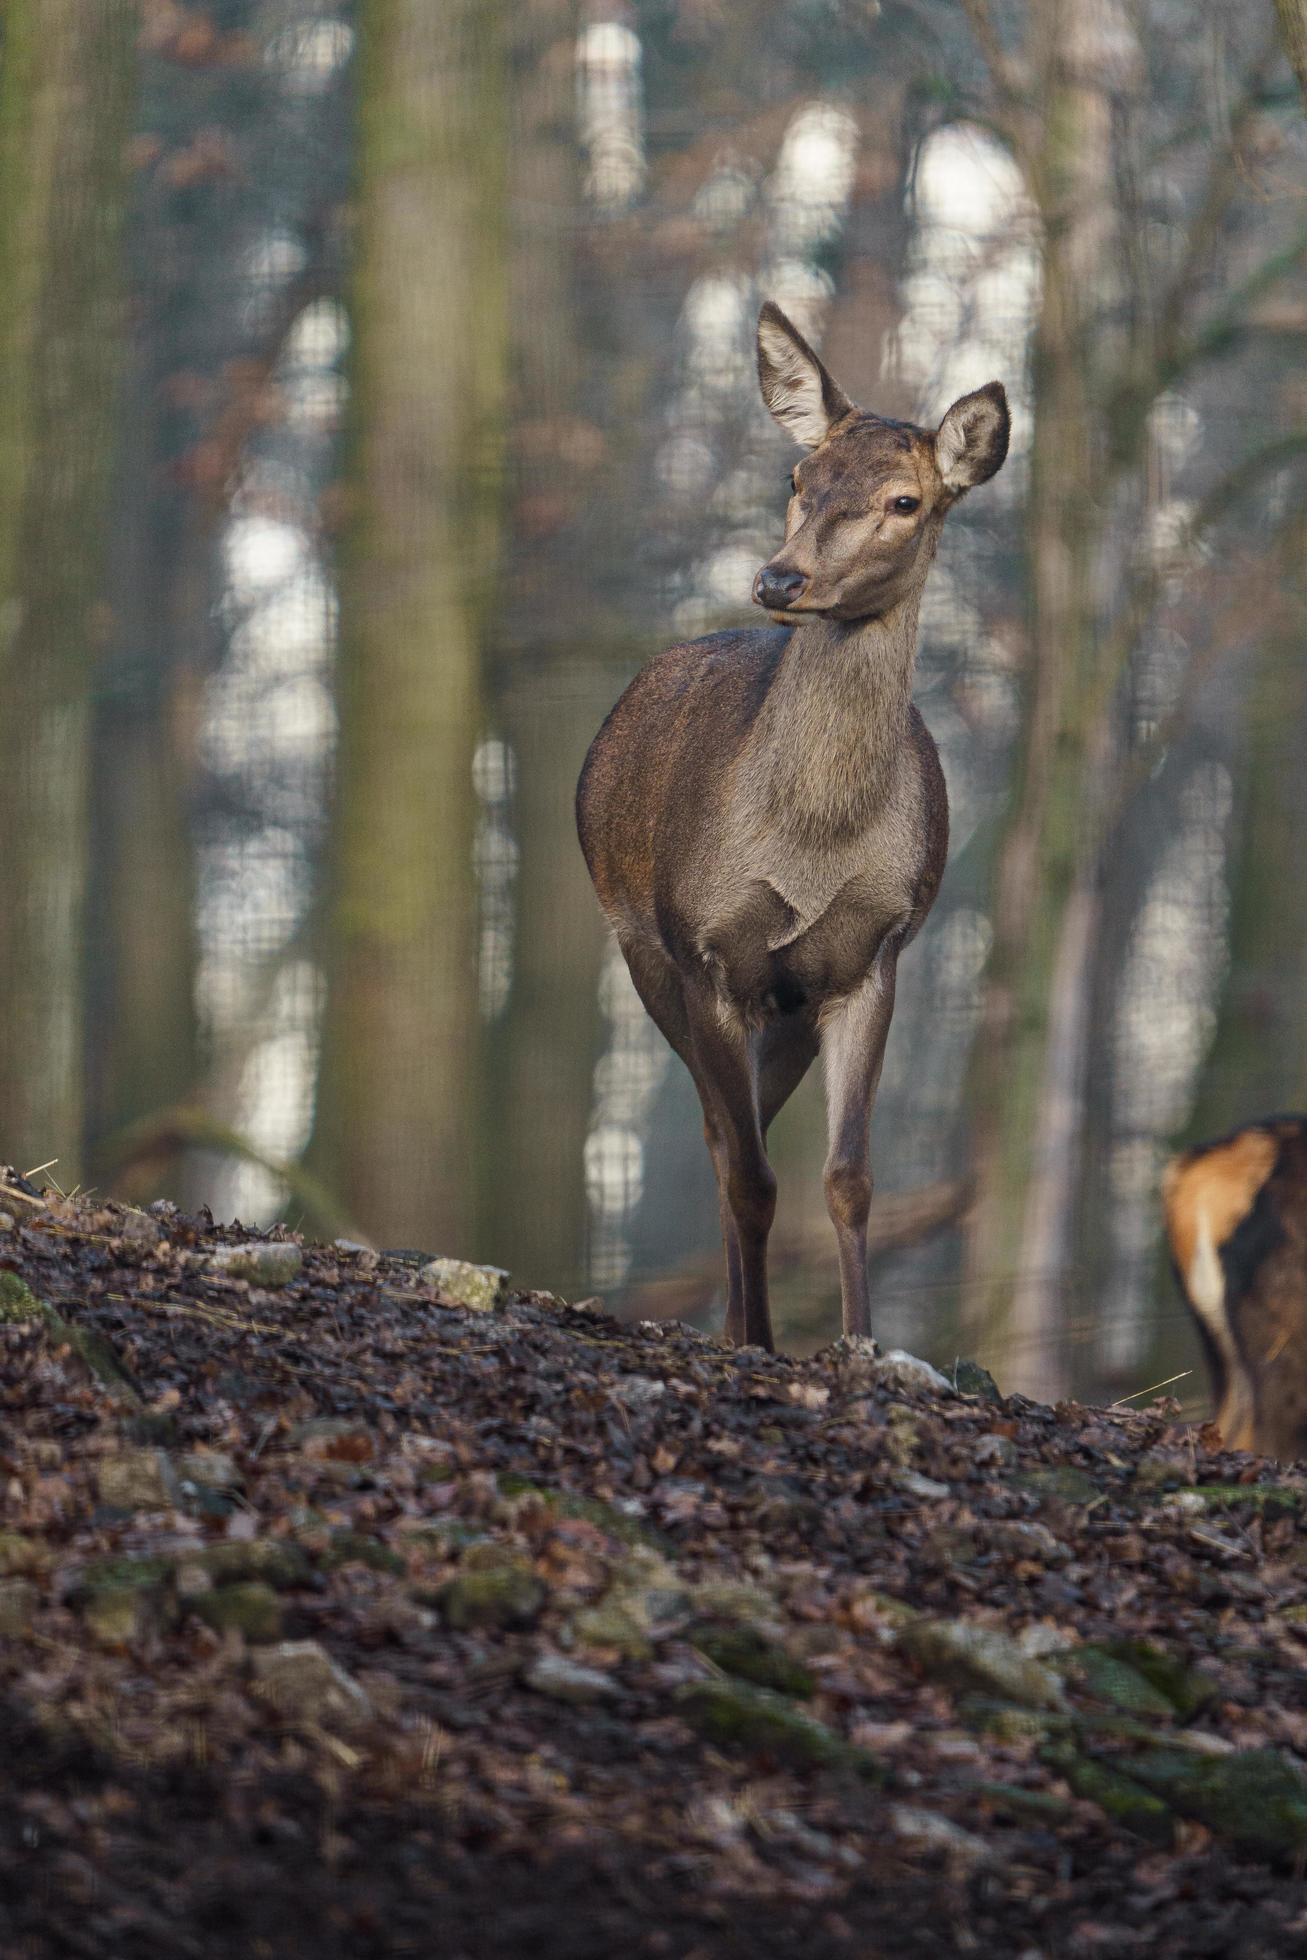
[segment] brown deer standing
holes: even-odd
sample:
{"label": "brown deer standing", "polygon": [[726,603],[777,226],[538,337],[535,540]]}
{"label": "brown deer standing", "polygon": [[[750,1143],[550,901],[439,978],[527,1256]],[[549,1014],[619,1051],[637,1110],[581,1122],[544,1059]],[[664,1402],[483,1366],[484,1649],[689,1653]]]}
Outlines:
{"label": "brown deer standing", "polygon": [[1198,1325],[1212,1376],[1217,1423],[1226,1447],[1287,1459],[1307,1457],[1307,1117],[1286,1116],[1264,1119],[1178,1156],[1165,1170],[1162,1189],[1168,1236],[1179,1284]]}
{"label": "brown deer standing", "polygon": [[728,1280],[727,1338],[771,1347],[765,1250],[775,1207],[775,1180],[764,1149],[769,1124],[822,1050],[830,1126],[824,1188],[838,1241],[844,1332],[870,1335],[865,1236],[872,1188],[867,1133],[894,1001],[897,958],[923,922],[939,887],[947,853],[948,800],[935,746],[911,700],[920,597],[946,513],[964,492],[996,473],[1007,453],[1010,423],[1004,389],[996,382],[955,402],[935,433],[855,408],[781,310],[769,301],[758,320],[758,364],[763,401],[779,424],[810,452],[793,473],[784,545],[756,576],[753,597],[777,625],[711,635],[655,656],[617,702],[591,747],[577,789],[578,830],[589,870],[645,1007],[695,1079],[720,1195]]}

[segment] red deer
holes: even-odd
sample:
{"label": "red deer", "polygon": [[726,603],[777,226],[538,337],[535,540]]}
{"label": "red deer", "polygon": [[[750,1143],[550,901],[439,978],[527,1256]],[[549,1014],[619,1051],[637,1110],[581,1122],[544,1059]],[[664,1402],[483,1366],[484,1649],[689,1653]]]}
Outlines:
{"label": "red deer", "polygon": [[1168,1164],[1162,1186],[1168,1237],[1178,1281],[1197,1324],[1212,1375],[1217,1423],[1226,1447],[1286,1459],[1307,1457],[1307,1118],[1285,1115],[1250,1124],[1215,1142],[1191,1149]]}
{"label": "red deer", "polygon": [[764,403],[781,427],[810,453],[794,469],[783,546],[757,574],[752,594],[774,625],[716,633],[655,656],[622,694],[590,748],[577,789],[578,828],[586,863],[645,1007],[694,1077],[719,1190],[727,1275],[727,1338],[772,1347],[765,1258],[777,1187],[764,1147],[769,1124],[822,1051],[830,1126],[824,1189],[838,1242],[844,1333],[870,1336],[865,1234],[872,1190],[867,1133],[894,1002],[897,960],[935,900],[947,854],[947,794],[935,746],[911,698],[920,598],[946,513],[967,490],[995,475],[1007,454],[1010,414],[997,381],[958,400],[934,432],[855,408],[781,309],[767,302],[758,321],[758,369]]}

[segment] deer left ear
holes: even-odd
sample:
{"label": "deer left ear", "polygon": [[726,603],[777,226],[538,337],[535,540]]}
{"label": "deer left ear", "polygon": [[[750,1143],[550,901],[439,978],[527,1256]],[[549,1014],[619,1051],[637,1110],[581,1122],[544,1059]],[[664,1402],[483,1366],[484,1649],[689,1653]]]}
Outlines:
{"label": "deer left ear", "polygon": [[1010,434],[1010,417],[1005,390],[997,380],[959,399],[947,412],[935,436],[935,460],[946,488],[958,495],[994,476],[1007,456]]}

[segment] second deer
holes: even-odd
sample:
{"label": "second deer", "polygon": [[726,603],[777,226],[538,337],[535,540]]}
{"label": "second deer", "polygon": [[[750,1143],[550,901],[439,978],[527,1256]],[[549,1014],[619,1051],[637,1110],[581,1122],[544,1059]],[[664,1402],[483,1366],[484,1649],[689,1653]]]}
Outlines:
{"label": "second deer", "polygon": [[824,1184],[839,1251],[844,1333],[871,1334],[865,1238],[870,1201],[869,1124],[892,1013],[899,955],[921,926],[939,887],[947,852],[947,797],[935,745],[911,699],[920,599],[946,514],[965,492],[996,474],[1008,451],[1009,412],[997,381],[956,401],[935,431],[873,415],[850,402],[795,326],[769,301],[757,325],[762,399],[781,427],[809,452],[793,473],[784,544],[756,576],[753,597],[775,624],[715,634],[657,655],[630,684],[591,745],[577,791],[578,830],[588,867],[644,1005],[694,1077],[718,1184],[727,1268],[727,1337],[772,1346],[765,1257],[777,1189],[765,1150],[766,1130],[820,1051],[826,1067],[829,1142]]}
{"label": "second deer", "polygon": [[1307,1117],[1293,1115],[1266,1118],[1178,1156],[1166,1169],[1162,1187],[1167,1231],[1177,1278],[1198,1327],[1212,1376],[1216,1423],[1227,1449],[1256,1452],[1285,1460],[1307,1458]]}

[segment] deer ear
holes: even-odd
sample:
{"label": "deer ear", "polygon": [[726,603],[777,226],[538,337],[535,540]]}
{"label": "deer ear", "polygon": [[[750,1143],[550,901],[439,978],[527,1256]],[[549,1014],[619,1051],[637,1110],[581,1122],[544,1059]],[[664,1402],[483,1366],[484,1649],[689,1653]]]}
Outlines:
{"label": "deer ear", "polygon": [[935,460],[945,486],[957,496],[991,478],[1001,466],[1009,450],[1010,416],[1004,387],[996,381],[960,398],[947,412],[935,437]]}
{"label": "deer ear", "polygon": [[757,334],[759,383],[764,403],[778,424],[804,447],[815,448],[824,440],[831,427],[853,407],[800,333],[776,304],[768,300],[761,309]]}

